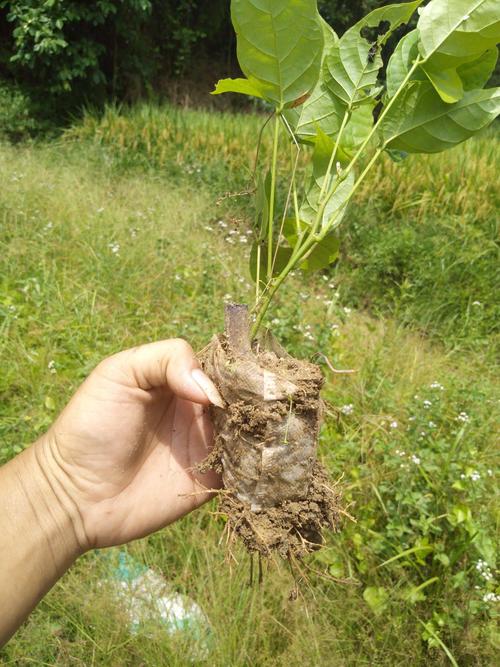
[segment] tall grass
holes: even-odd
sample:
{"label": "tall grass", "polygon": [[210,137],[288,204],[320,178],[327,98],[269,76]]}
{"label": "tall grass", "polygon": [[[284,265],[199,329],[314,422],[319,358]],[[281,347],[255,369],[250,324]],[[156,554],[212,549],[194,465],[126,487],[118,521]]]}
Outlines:
{"label": "tall grass", "polygon": [[[292,353],[321,360],[324,354],[335,368],[355,370],[349,375],[332,373],[326,365],[325,420],[320,451],[334,481],[338,479],[356,523],[346,520],[341,533],[326,535],[326,547],[302,565],[296,601],[288,599],[297,584],[285,566],[270,562],[262,586],[248,587],[249,558],[236,544],[229,559],[221,536],[224,524],[214,503],[162,532],[125,548],[135,560],[164,574],[176,590],[194,597],[208,615],[213,630],[206,654],[194,658],[194,664],[217,666],[447,665],[447,650],[460,665],[493,665],[498,648],[494,596],[499,593],[495,570],[495,424],[498,420],[494,368],[485,345],[492,333],[482,325],[469,330],[466,350],[458,338],[453,352],[421,333],[426,321],[434,322],[439,306],[443,314],[434,331],[447,341],[446,327],[462,306],[449,298],[467,282],[481,292],[484,307],[492,300],[492,259],[488,253],[477,278],[472,271],[461,276],[491,230],[494,200],[491,136],[440,158],[441,169],[432,174],[430,157],[401,165],[382,163],[376,173],[377,187],[365,188],[348,221],[345,257],[335,273],[312,278],[292,277],[271,314],[273,330]],[[5,461],[44,431],[81,381],[101,358],[125,346],[182,334],[199,350],[222,325],[223,300],[252,300],[248,271],[247,205],[216,206],[225,136],[233,136],[234,146],[226,155],[225,189],[246,180],[251,169],[253,139],[262,119],[141,109],[123,115],[111,110],[116,136],[111,141],[101,119],[90,116],[57,144],[0,149],[0,461]],[[189,665],[190,641],[183,633],[171,638],[161,625],[131,633],[126,613],[108,585],[119,550],[88,554],[62,579],[0,656],[9,665]],[[391,247],[407,272],[414,267],[411,309],[403,292],[383,293],[378,281],[388,280]],[[131,147],[139,117],[146,128],[148,113],[172,132],[159,162],[159,138]],[[411,222],[416,229],[397,250],[393,245]],[[431,294],[431,283],[444,265],[440,289]],[[199,147],[187,160],[189,134]],[[195,157],[200,165],[192,174],[185,168]],[[120,146],[120,122],[128,139]],[[430,188],[440,202],[438,207],[427,193]],[[456,204],[451,194],[464,188]]]}
{"label": "tall grass", "polygon": [[[340,230],[342,256],[333,273],[352,305],[394,315],[408,325],[417,327],[451,347],[481,347],[495,355],[492,334],[497,334],[500,309],[497,301],[491,298],[492,287],[499,279],[498,244],[498,218],[499,196],[496,184],[500,163],[497,134],[494,128],[474,140],[442,154],[427,156],[411,156],[402,163],[395,163],[387,157],[379,162],[361,188]],[[81,123],[67,132],[67,139],[85,142],[104,151],[115,169],[148,168],[176,179],[208,187],[220,198],[230,193],[241,195],[227,198],[223,205],[234,217],[245,218],[248,226],[253,211],[249,194],[253,189],[252,174],[257,136],[266,120],[266,116],[214,113],[143,105],[123,111],[109,107],[101,117],[88,112]],[[283,138],[280,152],[282,176],[290,169],[289,150]],[[270,151],[270,130],[264,130],[259,158],[265,163]],[[303,174],[305,160],[301,160],[298,173]],[[217,216],[222,209],[214,205],[213,214]]]}

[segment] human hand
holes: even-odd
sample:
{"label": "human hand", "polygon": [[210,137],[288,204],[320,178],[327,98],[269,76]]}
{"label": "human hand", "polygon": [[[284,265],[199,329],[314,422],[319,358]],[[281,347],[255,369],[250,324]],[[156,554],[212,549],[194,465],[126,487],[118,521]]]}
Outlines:
{"label": "human hand", "polygon": [[74,529],[82,551],[119,544],[144,536],[169,524],[204,503],[211,495],[207,489],[219,488],[220,477],[213,472],[201,474],[194,469],[209,453],[212,442],[211,424],[205,409],[212,402],[220,405],[222,400],[213,384],[202,372],[190,346],[181,339],[173,339],[142,346],[119,353],[101,362],[81,386],[48,432],[33,446],[36,458],[45,475],[73,517]]}

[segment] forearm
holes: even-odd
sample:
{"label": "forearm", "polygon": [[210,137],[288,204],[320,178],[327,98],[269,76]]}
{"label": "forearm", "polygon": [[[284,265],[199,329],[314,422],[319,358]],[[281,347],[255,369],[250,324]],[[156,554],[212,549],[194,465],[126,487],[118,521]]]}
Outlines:
{"label": "forearm", "polygon": [[0,469],[0,606],[2,610],[0,617],[0,645],[4,644],[17,629],[44,595],[71,565],[81,553],[78,518],[58,479],[46,442],[41,440]]}

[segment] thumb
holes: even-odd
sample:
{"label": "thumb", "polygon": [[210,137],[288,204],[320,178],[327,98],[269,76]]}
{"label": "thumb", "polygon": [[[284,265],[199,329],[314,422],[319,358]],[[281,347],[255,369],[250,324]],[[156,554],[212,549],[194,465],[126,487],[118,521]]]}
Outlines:
{"label": "thumb", "polygon": [[130,386],[139,388],[146,391],[156,388],[167,388],[178,397],[197,403],[207,405],[211,403],[222,408],[226,406],[214,384],[202,370],[198,361],[190,345],[182,339],[170,339],[140,346],[121,352],[105,360],[102,364],[107,373],[112,370],[118,373],[117,380]]}

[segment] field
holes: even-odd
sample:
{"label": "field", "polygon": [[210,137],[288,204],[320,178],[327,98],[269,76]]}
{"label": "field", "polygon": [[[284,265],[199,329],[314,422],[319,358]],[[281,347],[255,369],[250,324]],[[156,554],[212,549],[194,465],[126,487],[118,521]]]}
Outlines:
{"label": "field", "polygon": [[[343,228],[342,254],[337,266],[320,276],[292,278],[269,314],[274,331],[294,355],[329,359],[334,368],[355,370],[350,374],[333,374],[325,363],[327,415],[321,438],[321,456],[344,493],[350,515],[340,533],[326,535],[326,547],[304,563],[296,601],[288,598],[296,583],[285,565],[269,562],[262,585],[249,586],[249,557],[236,546],[228,560],[215,502],[164,531],[120,549],[89,553],[62,579],[0,655],[1,665],[209,666],[492,665],[500,646],[497,624],[499,581],[495,566],[498,519],[496,487],[498,396],[495,392],[499,308],[493,291],[498,283],[498,138],[493,129],[470,143],[436,157],[412,158],[402,163],[381,162],[351,208]],[[254,138],[262,119],[256,116],[221,115],[144,105],[128,111],[109,108],[102,118],[90,113],[56,141],[0,147],[0,464],[43,433],[74,390],[100,359],[122,348],[162,338],[182,335],[198,350],[221,328],[224,300],[252,301],[247,265],[251,208],[246,191],[252,166]],[[108,580],[123,553],[165,575],[177,591],[193,597],[210,619],[211,635],[201,650],[186,632],[170,636],[160,624],[130,633],[126,612],[113,596]]]}

